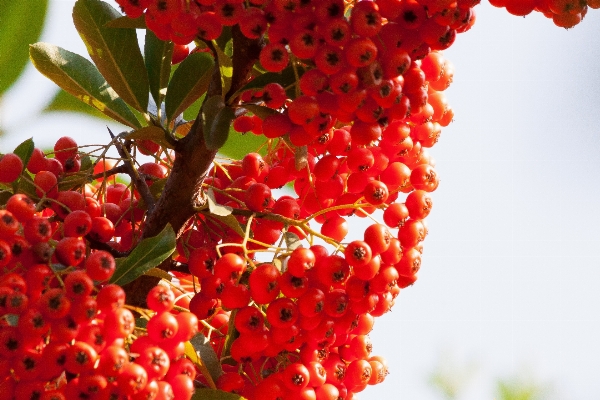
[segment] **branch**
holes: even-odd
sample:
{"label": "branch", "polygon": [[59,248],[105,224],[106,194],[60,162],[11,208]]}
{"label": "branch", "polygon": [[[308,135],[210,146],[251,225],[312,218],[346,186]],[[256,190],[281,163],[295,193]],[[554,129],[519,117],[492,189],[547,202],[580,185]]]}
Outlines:
{"label": "branch", "polygon": [[114,140],[115,136],[107,126],[107,128],[113,140],[116,148],[120,156],[124,161],[123,165],[132,182],[147,206],[149,214],[155,208],[155,200],[148,187],[147,183],[140,175],[137,170],[130,154],[127,150],[118,140]]}

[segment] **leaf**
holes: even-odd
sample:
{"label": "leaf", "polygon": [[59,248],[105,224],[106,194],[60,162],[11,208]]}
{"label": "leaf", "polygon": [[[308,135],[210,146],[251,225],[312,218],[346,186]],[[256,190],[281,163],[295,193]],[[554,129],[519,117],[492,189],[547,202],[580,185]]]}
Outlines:
{"label": "leaf", "polygon": [[29,45],[37,41],[42,30],[48,6],[48,0],[36,0],[35,3],[24,1],[14,1],[6,0],[0,2],[0,46],[0,97],[16,81],[23,71],[28,61]]}
{"label": "leaf", "polygon": [[[245,237],[245,232],[244,230],[237,219],[233,215],[221,216],[215,215],[211,215],[210,217],[222,223],[230,228],[234,231],[241,237]],[[224,207],[226,206],[221,206]]]}
{"label": "leaf", "polygon": [[59,89],[54,97],[48,105],[43,110],[43,112],[74,112],[84,114],[98,118],[108,119],[109,117],[91,106],[82,102],[77,98],[63,90]]}
{"label": "leaf", "polygon": [[81,101],[95,108],[111,118],[128,126],[135,128],[141,127],[139,121],[123,101],[106,81],[95,66],[89,61],[81,56],[56,46],[45,43],[37,43],[30,46],[30,57],[35,67],[43,74],[67,92],[76,97]]}
{"label": "leaf", "polygon": [[35,146],[32,138],[26,140],[20,144],[14,149],[13,153],[17,155],[22,160],[23,164],[23,170],[25,170],[31,156],[32,156]]}
{"label": "leaf", "polygon": [[218,113],[212,122],[210,129],[208,131],[204,131],[204,136],[206,147],[210,150],[218,150],[225,144],[228,138],[231,125],[232,122],[235,117],[235,112],[231,107],[225,106]]}
{"label": "leaf", "polygon": [[127,103],[142,113],[146,112],[148,104],[149,89],[148,76],[146,72],[143,58],[139,47],[135,29],[131,28],[115,29],[104,26],[109,22],[121,17],[120,13],[108,4],[98,0],[77,0],[73,10],[73,20],[76,28],[85,44],[90,56],[106,80],[123,99]]}
{"label": "leaf", "polygon": [[124,28],[143,29],[147,29],[144,14],[139,17],[135,18],[131,18],[127,16],[122,16],[112,20],[105,24],[104,26],[108,28]]}
{"label": "leaf", "polygon": [[225,105],[224,101],[220,95],[215,95],[208,98],[204,103],[201,108],[203,129],[204,134],[206,137],[206,132],[210,131],[212,125],[212,121],[216,118],[219,112]]}
{"label": "leaf", "polygon": [[168,84],[171,71],[171,60],[174,46],[172,41],[165,41],[158,39],[151,30],[147,30],[145,38],[144,53],[145,64],[148,75],[150,91],[158,108],[160,106],[166,93],[166,89]]}
{"label": "leaf", "polygon": [[229,89],[231,88],[231,84],[233,72],[233,66],[232,59],[220,48],[216,42],[214,42],[214,48],[217,56],[218,64],[220,70],[220,74],[222,86],[222,93],[224,94],[228,93]]}
{"label": "leaf", "polygon": [[110,281],[121,286],[131,282],[151,269],[159,265],[175,251],[176,241],[176,236],[170,224],[168,224],[157,236],[142,240],[127,257],[116,259],[116,270]]}
{"label": "leaf", "polygon": [[214,389],[197,389],[190,400],[246,400],[246,398],[236,394]]}
{"label": "leaf", "polygon": [[170,121],[180,114],[197,99],[206,92],[211,78],[214,65],[214,59],[209,53],[193,53],[188,56],[178,67],[174,73],[168,85],[165,101],[167,118]]}
{"label": "leaf", "polygon": [[278,114],[279,114],[279,112],[273,109],[268,107],[251,104],[245,104],[241,106],[255,115],[263,119],[271,115]]}
{"label": "leaf", "polygon": [[287,67],[282,71],[278,73],[273,72],[269,72],[262,74],[258,76],[248,83],[236,91],[230,98],[233,99],[237,98],[239,94],[247,90],[254,89],[262,88],[266,85],[270,83],[278,83],[285,88],[295,82],[296,78],[292,67]]}
{"label": "leaf", "polygon": [[207,192],[207,197],[208,205],[210,213],[214,216],[219,216],[223,217],[231,215],[233,210],[231,207],[218,204],[215,198],[214,192],[212,188],[209,188]]}
{"label": "leaf", "polygon": [[89,182],[90,175],[89,171],[81,171],[76,173],[68,175],[63,178],[59,181],[58,188],[61,191],[67,191],[77,187],[79,187]]}
{"label": "leaf", "polygon": [[165,138],[166,133],[163,128],[156,126],[148,126],[133,131],[128,133],[124,137],[127,139],[136,139],[151,140],[164,147],[169,148],[173,148]]}
{"label": "leaf", "polygon": [[300,247],[302,247],[302,242],[298,235],[294,233],[290,232],[286,232],[283,234],[286,244],[287,248],[292,251]]}
{"label": "leaf", "polygon": [[157,268],[151,268],[150,270],[146,271],[144,275],[151,276],[166,280],[167,281],[171,281],[173,277],[167,272],[161,269]]}
{"label": "leaf", "polygon": [[197,364],[204,367],[203,375],[211,378],[213,382],[217,381],[219,377],[224,373],[217,355],[209,341],[203,334],[197,333],[189,342],[193,349],[193,353],[196,355],[199,362]]}
{"label": "leaf", "polygon": [[267,147],[262,145],[265,143],[265,137],[248,133],[244,134],[237,132],[231,128],[229,133],[229,137],[226,143],[219,149],[219,153],[233,159],[241,159],[252,150],[257,150],[262,147],[259,153],[265,156]]}

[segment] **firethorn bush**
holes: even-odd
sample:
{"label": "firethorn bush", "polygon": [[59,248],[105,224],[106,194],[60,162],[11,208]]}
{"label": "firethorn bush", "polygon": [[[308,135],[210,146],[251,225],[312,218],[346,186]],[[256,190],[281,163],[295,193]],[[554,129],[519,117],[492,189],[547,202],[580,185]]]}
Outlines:
{"label": "firethorn bush", "polygon": [[[72,17],[92,61],[54,45],[39,42],[30,47],[30,58],[37,69],[70,94],[125,126],[122,132],[112,132],[106,145],[84,145],[79,138],[61,137],[50,150],[41,150],[31,138],[0,157],[0,399],[286,399],[350,400],[370,385],[382,384],[388,373],[385,358],[374,354],[369,334],[376,318],[390,311],[402,290],[416,283],[434,193],[440,182],[430,151],[455,115],[443,92],[452,84],[454,67],[442,52],[474,24],[476,0],[388,0],[366,1],[322,0],[117,0],[121,12],[100,0],[76,0]],[[560,27],[573,27],[599,2],[590,0],[489,1],[517,16],[539,11]],[[352,217],[373,220],[358,240],[345,240]],[[242,149],[242,159],[227,158],[218,151],[231,144]],[[136,28],[145,30],[143,51],[139,48]]]}

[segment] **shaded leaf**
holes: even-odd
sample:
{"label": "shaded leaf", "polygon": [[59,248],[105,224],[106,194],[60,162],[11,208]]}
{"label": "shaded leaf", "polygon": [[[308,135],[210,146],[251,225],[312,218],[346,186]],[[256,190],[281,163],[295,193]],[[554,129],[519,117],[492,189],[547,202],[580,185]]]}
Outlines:
{"label": "shaded leaf", "polygon": [[29,55],[29,45],[37,41],[41,33],[45,18],[48,5],[48,0],[36,0],[35,5],[27,1],[14,1],[6,0],[0,2],[0,46],[0,97],[18,78],[27,64]]}
{"label": "shaded leaf", "polygon": [[168,224],[157,236],[142,240],[127,257],[116,259],[116,270],[110,281],[112,283],[123,285],[131,282],[151,269],[159,265],[175,251],[176,241],[176,235],[170,224]]}
{"label": "shaded leaf", "polygon": [[215,95],[210,97],[206,100],[202,106],[201,110],[202,116],[202,125],[205,137],[210,130],[213,122],[217,116],[220,110],[225,107],[225,103],[220,95]]}
{"label": "shaded leaf", "polygon": [[81,171],[76,173],[68,175],[61,179],[58,184],[58,189],[61,191],[67,191],[81,186],[89,182],[90,175],[90,171]]}
{"label": "shaded leaf", "polygon": [[222,94],[228,93],[231,86],[232,77],[233,73],[233,66],[232,59],[218,46],[216,42],[214,47],[217,57],[221,80],[222,86]]}
{"label": "shaded leaf", "polygon": [[5,206],[8,200],[13,194],[13,192],[8,190],[0,190],[0,206]]}
{"label": "shaded leaf", "polygon": [[151,140],[164,147],[169,148],[173,148],[165,138],[166,133],[163,128],[156,126],[148,126],[133,131],[128,133],[124,137],[127,139],[136,139]]}
{"label": "shaded leaf", "polygon": [[23,164],[23,170],[25,169],[29,161],[29,160],[33,153],[35,145],[32,138],[26,140],[20,144],[14,149],[13,153],[17,155],[22,160]]}
{"label": "shaded leaf", "polygon": [[119,12],[109,5],[99,0],[77,0],[73,10],[73,20],[76,28],[85,44],[90,56],[106,80],[123,99],[127,103],[140,112],[146,112],[148,104],[149,83],[142,55],[138,45],[137,35],[134,28],[116,29],[104,26],[108,23],[122,16]]}
{"label": "shaded leaf", "polygon": [[144,15],[137,18],[131,18],[127,16],[122,16],[108,22],[103,26],[110,28],[124,28],[143,29],[147,29]]}
{"label": "shaded leaf", "polygon": [[214,60],[212,56],[207,53],[192,53],[178,66],[169,83],[165,100],[167,119],[170,121],[180,114],[203,94],[206,92],[211,78],[214,65]]}
{"label": "shaded leaf", "polygon": [[168,84],[171,71],[171,60],[173,52],[173,42],[160,40],[156,36],[151,30],[147,30],[145,38],[144,53],[144,58],[149,81],[150,92],[157,106],[160,106],[166,93],[166,89]]}
{"label": "shaded leaf", "polygon": [[173,277],[167,272],[161,269],[157,268],[151,268],[151,269],[147,271],[144,275],[156,277],[162,279],[169,281],[171,281]]}
{"label": "shaded leaf", "polygon": [[219,150],[227,141],[232,122],[235,117],[235,111],[230,107],[226,106],[221,108],[213,120],[209,129],[204,131],[204,137],[207,148],[211,150]]}
{"label": "shaded leaf", "polygon": [[117,121],[134,128],[141,127],[140,123],[125,103],[109,85],[99,71],[91,62],[79,55],[53,45],[45,43],[37,43],[30,46],[30,57],[35,67],[43,74],[67,92],[76,97],[81,101],[97,109],[111,118]]}
{"label": "shaded leaf", "polygon": [[205,371],[203,371],[203,375],[209,375],[213,382],[216,382],[223,372],[219,359],[208,339],[202,334],[198,332],[189,342],[193,347],[195,353],[198,357],[201,364],[205,367]]}
{"label": "shaded leaf", "polygon": [[246,400],[246,398],[241,396],[237,394],[227,392],[215,389],[197,389],[191,399],[194,400]]}
{"label": "shaded leaf", "polygon": [[252,104],[244,104],[242,107],[246,109],[262,119],[275,114],[279,114],[279,112],[271,108],[265,106],[261,106]]}
{"label": "shaded leaf", "polygon": [[[210,215],[210,217],[222,223],[230,228],[234,231],[242,238],[246,235],[244,230],[237,219],[232,215],[222,216],[214,215]],[[226,206],[221,206],[224,207]]]}
{"label": "shaded leaf", "polygon": [[278,83],[285,88],[290,85],[294,83],[296,80],[293,68],[291,66],[286,68],[282,71],[278,73],[273,72],[269,72],[262,74],[258,76],[235,92],[235,94],[231,96],[231,99],[235,99],[238,95],[247,90],[254,89],[262,88],[266,85],[270,83]]}
{"label": "shaded leaf", "polygon": [[61,89],[59,89],[54,97],[48,105],[44,108],[43,112],[56,112],[54,111],[63,112],[75,112],[99,118],[108,119],[109,117],[88,104],[84,103],[74,96]]}

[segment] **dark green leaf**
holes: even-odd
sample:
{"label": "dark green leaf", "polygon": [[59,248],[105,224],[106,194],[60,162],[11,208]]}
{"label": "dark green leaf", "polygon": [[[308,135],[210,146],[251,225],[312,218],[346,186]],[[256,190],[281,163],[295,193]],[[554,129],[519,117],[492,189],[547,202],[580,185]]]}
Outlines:
{"label": "dark green leaf", "polygon": [[[237,219],[232,215],[221,216],[219,215],[210,215],[209,217],[216,220],[229,227],[241,237],[244,238],[245,234],[244,230]],[[226,206],[221,206],[224,207]]]}
{"label": "dark green leaf", "polygon": [[33,200],[35,201],[39,200],[39,198],[36,192],[36,189],[31,180],[22,178],[18,180],[18,187],[16,191],[15,192],[21,193],[25,194]]}
{"label": "dark green leaf", "polygon": [[220,362],[209,340],[202,334],[198,332],[190,341],[196,352],[198,353],[200,358],[207,369],[214,382],[223,374],[223,370],[221,366]]}
{"label": "dark green leaf", "polygon": [[26,140],[17,146],[13,152],[22,160],[23,164],[23,170],[25,169],[30,158],[33,153],[35,145],[32,138]]}
{"label": "dark green leaf", "polygon": [[151,30],[147,30],[145,38],[144,54],[145,58],[145,63],[149,80],[150,90],[158,109],[164,98],[170,75],[171,69],[171,60],[173,52],[173,42],[160,40],[156,36]]}
{"label": "dark green leaf", "polygon": [[238,90],[230,99],[235,99],[238,95],[247,90],[254,89],[262,88],[266,85],[270,83],[278,83],[285,88],[295,82],[296,79],[293,68],[291,66],[286,68],[282,71],[278,73],[270,72],[265,73],[258,76]]}
{"label": "dark green leaf", "polygon": [[84,171],[92,169],[94,165],[93,164],[91,157],[87,155],[85,155],[81,157],[81,164],[80,171]]}
{"label": "dark green leaf", "polygon": [[204,130],[204,137],[207,148],[211,150],[219,150],[225,143],[227,141],[232,122],[235,117],[235,111],[230,107],[227,106],[220,109],[212,123],[209,130]]}
{"label": "dark green leaf", "polygon": [[[265,142],[265,137],[256,135],[249,133],[244,134],[237,132],[231,128],[229,134],[229,138],[223,147],[219,148],[219,153],[233,159],[241,159],[250,152],[257,151]],[[263,146],[261,151],[258,152],[265,155],[266,146]]]}
{"label": "dark green leaf", "polygon": [[13,192],[8,190],[0,190],[0,206],[5,206],[8,200],[13,194]]}
{"label": "dark green leaf", "polygon": [[77,98],[63,90],[59,89],[51,102],[44,108],[43,112],[56,112],[54,111],[62,112],[67,111],[80,113],[99,118],[107,119],[109,117],[88,104],[84,103]]}
{"label": "dark green leaf", "polygon": [[0,4],[0,96],[15,82],[22,72],[28,61],[29,45],[37,41],[43,26],[48,4],[48,0],[37,0],[33,3],[28,1],[22,1],[2,0]]}
{"label": "dark green leaf", "polygon": [[263,119],[271,115],[278,114],[279,112],[273,109],[268,107],[251,104],[244,104],[243,107],[244,108],[251,112],[255,115]]}
{"label": "dark green leaf", "polygon": [[211,78],[214,65],[214,59],[209,53],[192,53],[178,66],[169,83],[165,100],[167,119],[171,121],[180,114],[197,99],[206,92]]}
{"label": "dark green leaf", "polygon": [[59,181],[58,187],[60,191],[67,191],[81,186],[89,182],[90,175],[90,171],[82,171],[77,173],[71,174],[66,176]]}
{"label": "dark green leaf", "polygon": [[109,22],[121,17],[120,13],[108,4],[98,0],[77,0],[73,10],[73,20],[76,28],[85,44],[90,56],[106,80],[123,99],[127,103],[140,112],[146,112],[148,104],[149,88],[148,77],[146,72],[143,58],[139,47],[135,29],[131,28],[116,29],[104,26]]}
{"label": "dark green leaf", "polygon": [[129,133],[125,135],[125,139],[138,139],[151,140],[159,144],[164,147],[170,148],[174,147],[169,144],[169,143],[166,139],[166,133],[163,128],[156,126],[148,126],[136,130]]}
{"label": "dark green leaf", "polygon": [[126,16],[122,16],[112,20],[105,24],[104,26],[110,28],[124,28],[143,29],[147,29],[144,15],[137,18],[130,18]]}
{"label": "dark green leaf", "polygon": [[147,326],[148,320],[144,318],[136,318],[135,321],[135,327],[137,328],[141,328],[145,329]]}
{"label": "dark green leaf", "polygon": [[117,121],[134,128],[141,127],[139,121],[123,101],[108,84],[95,66],[85,58],[61,48],[47,43],[37,43],[30,46],[30,57],[35,67],[43,74],[67,92],[73,95],[83,102],[97,109],[111,118]]}
{"label": "dark green leaf", "polygon": [[176,235],[169,223],[157,236],[142,240],[128,256],[123,258],[116,259],[116,270],[110,281],[112,283],[123,285],[131,282],[151,269],[159,265],[175,251],[176,241]]}
{"label": "dark green leaf", "polygon": [[202,106],[201,110],[202,114],[202,124],[205,137],[210,130],[213,122],[222,108],[225,107],[225,103],[220,95],[214,95],[207,99]]}
{"label": "dark green leaf", "polygon": [[151,268],[150,270],[146,271],[145,275],[150,276],[156,277],[162,279],[169,281],[171,281],[173,277],[167,272],[161,269],[157,268]]}

